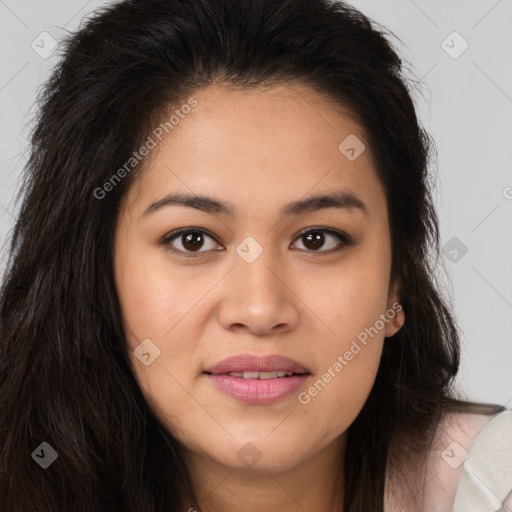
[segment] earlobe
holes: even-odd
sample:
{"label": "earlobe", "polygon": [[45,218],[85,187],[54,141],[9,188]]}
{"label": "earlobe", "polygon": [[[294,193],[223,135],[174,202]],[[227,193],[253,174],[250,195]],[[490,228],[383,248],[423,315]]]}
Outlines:
{"label": "earlobe", "polygon": [[[388,322],[386,326],[385,337],[391,337],[395,335],[402,327],[405,322],[405,314],[403,308],[401,308],[392,319]],[[397,304],[398,302],[393,303]]]}
{"label": "earlobe", "polygon": [[397,283],[395,282],[390,287],[390,292],[388,296],[388,313],[387,313],[389,320],[387,323],[385,333],[385,337],[392,337],[400,330],[405,322],[405,312],[400,302]]}

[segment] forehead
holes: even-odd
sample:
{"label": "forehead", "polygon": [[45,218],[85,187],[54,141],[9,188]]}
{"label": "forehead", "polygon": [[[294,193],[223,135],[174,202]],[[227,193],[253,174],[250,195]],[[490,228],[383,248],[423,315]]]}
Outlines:
{"label": "forehead", "polygon": [[[258,203],[268,208],[274,202],[279,207],[286,202],[310,195],[343,189],[354,193],[373,209],[380,207],[379,202],[385,201],[384,191],[376,174],[364,131],[349,110],[302,84],[274,86],[248,90],[214,86],[199,90],[192,95],[198,104],[179,120],[172,130],[152,151],[136,184],[138,195],[147,202],[174,191],[214,196],[233,203],[237,211]],[[162,116],[163,121],[180,107],[176,105]]]}

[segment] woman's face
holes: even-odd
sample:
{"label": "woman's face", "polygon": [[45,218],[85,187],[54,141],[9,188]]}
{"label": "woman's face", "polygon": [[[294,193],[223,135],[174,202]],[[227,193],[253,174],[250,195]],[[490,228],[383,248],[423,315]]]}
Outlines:
{"label": "woman's face", "polygon": [[[385,337],[394,335],[403,321],[403,312],[390,288],[391,246],[385,192],[375,172],[361,127],[342,110],[305,86],[278,86],[243,92],[212,86],[193,95],[198,104],[179,116],[179,121],[164,139],[152,149],[143,169],[123,200],[117,227],[114,259],[115,275],[133,371],[149,404],[169,431],[188,447],[193,456],[232,468],[256,467],[279,472],[306,462],[340,440],[362,408],[373,386]],[[167,195],[209,197],[193,206],[164,201]],[[232,366],[213,368],[231,356],[241,356]],[[332,199],[310,201],[312,197],[336,195],[337,202]],[[279,376],[271,371],[295,371],[293,376]],[[345,233],[353,242],[344,242],[335,232]],[[183,227],[187,230],[174,238],[170,234]]]}

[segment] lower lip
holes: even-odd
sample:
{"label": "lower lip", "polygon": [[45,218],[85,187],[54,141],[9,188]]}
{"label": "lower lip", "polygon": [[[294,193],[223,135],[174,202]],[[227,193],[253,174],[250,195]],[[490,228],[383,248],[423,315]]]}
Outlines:
{"label": "lower lip", "polygon": [[208,379],[221,391],[237,399],[242,402],[250,404],[268,404],[276,402],[296,391],[304,384],[309,374],[291,376],[279,378],[267,379],[247,378],[235,377],[224,374],[219,375],[205,374]]}

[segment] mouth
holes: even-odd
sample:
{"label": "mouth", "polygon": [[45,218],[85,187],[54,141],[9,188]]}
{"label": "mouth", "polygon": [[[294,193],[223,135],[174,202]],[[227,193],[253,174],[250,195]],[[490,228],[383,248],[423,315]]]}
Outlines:
{"label": "mouth", "polygon": [[297,362],[286,357],[277,355],[263,356],[254,356],[246,354],[231,357],[204,371],[203,374],[207,379],[220,392],[246,404],[261,405],[274,403],[292,395],[305,385],[305,381],[312,375],[309,370]]}
{"label": "mouth", "polygon": [[228,376],[246,379],[256,379],[265,380],[279,378],[285,378],[290,377],[296,375],[305,375],[305,373],[297,373],[290,371],[276,371],[272,372],[266,371],[262,372],[258,371],[234,371],[228,373],[214,374],[206,372],[203,373],[210,375],[228,375]]}
{"label": "mouth", "polygon": [[[304,387],[306,380],[310,377],[311,373],[296,374],[298,373],[286,372],[230,372],[223,374],[216,374],[204,373],[205,377],[214,386],[216,390],[242,403],[256,405],[268,405],[289,398],[298,393],[300,389]],[[286,375],[278,376],[283,373]]]}
{"label": "mouth", "polygon": [[[222,373],[216,375],[228,375],[231,377],[238,377],[244,379],[259,379],[263,380],[272,379],[280,379],[284,377],[290,377],[293,375],[304,375],[299,373],[289,372],[230,372],[228,373]],[[212,375],[211,373],[208,375]]]}

